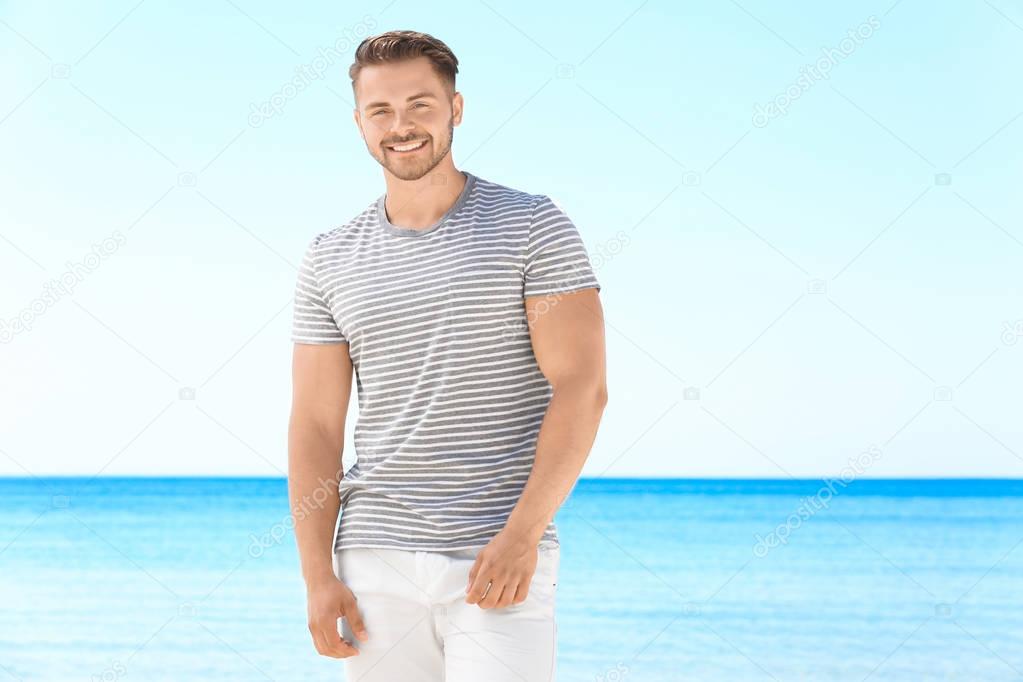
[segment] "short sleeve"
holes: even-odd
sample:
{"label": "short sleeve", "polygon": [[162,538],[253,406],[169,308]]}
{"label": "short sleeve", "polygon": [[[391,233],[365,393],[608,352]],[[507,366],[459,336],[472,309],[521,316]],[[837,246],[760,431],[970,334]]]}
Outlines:
{"label": "short sleeve", "polygon": [[338,327],[325,298],[317,271],[316,258],[321,235],[317,235],[308,245],[299,269],[294,294],[293,318],[291,340],[296,343],[305,344],[321,344],[348,343],[346,339]]}
{"label": "short sleeve", "polygon": [[601,287],[595,275],[579,231],[564,211],[547,196],[542,196],[533,211],[524,265],[524,297],[570,292],[593,287],[599,292]]}

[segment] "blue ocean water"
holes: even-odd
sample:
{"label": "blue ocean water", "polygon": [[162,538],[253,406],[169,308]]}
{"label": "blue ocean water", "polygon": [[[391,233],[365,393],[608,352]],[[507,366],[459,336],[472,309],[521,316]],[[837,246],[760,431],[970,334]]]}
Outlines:
{"label": "blue ocean water", "polygon": [[[1023,480],[886,480],[826,481],[626,479],[582,479],[556,518],[562,545],[558,599],[559,681],[768,680],[1015,680],[1023,678]],[[0,478],[0,680],[343,680],[342,663],[315,655],[306,630],[304,601],[283,479],[133,478]]]}

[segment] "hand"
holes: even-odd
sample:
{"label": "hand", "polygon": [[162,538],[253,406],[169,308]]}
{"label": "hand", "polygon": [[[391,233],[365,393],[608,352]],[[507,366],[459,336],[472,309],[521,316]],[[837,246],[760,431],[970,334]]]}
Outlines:
{"label": "hand", "polygon": [[357,607],[357,598],[348,587],[333,575],[320,582],[307,585],[308,626],[317,652],[322,655],[337,658],[345,658],[360,654],[350,641],[342,639],[338,631],[338,617],[344,617],[359,640],[364,642],[369,639],[360,613]]}
{"label": "hand", "polygon": [[504,607],[523,602],[528,594],[528,589],[538,561],[538,549],[536,543],[531,543],[520,536],[513,536],[501,531],[479,552],[469,574],[466,602],[478,604],[483,609]]}

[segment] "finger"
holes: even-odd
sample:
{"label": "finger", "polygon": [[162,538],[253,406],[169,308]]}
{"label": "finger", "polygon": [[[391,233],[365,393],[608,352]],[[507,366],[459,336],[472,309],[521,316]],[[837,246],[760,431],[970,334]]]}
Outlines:
{"label": "finger", "polygon": [[470,588],[467,594],[466,602],[471,604],[479,602],[487,591],[488,584],[491,580],[487,572],[481,569],[472,579],[470,583]]}
{"label": "finger", "polygon": [[310,627],[310,635],[316,652],[321,655],[326,655],[326,649],[318,630],[316,630]]}
{"label": "finger", "polygon": [[511,600],[511,596],[515,595],[515,583],[505,583],[499,594],[495,596],[493,608],[502,608],[507,605]]}
{"label": "finger", "polygon": [[343,639],[338,631],[336,622],[333,627],[327,626],[323,631],[324,638],[332,655],[338,658],[344,658],[360,654],[358,650],[351,643]]}
{"label": "finger", "polygon": [[333,625],[322,623],[318,623],[314,634],[318,641],[318,651],[323,655],[338,658],[343,658],[358,654],[358,650],[351,646],[351,644],[342,639],[337,629],[336,620]]}
{"label": "finger", "polygon": [[504,589],[504,584],[495,580],[488,593],[483,598],[480,603],[481,608],[493,608],[498,604],[501,595]]}
{"label": "finger", "polygon": [[338,657],[331,649],[331,648],[326,641],[321,628],[318,627],[310,629],[313,640],[314,646],[318,654],[329,657]]}
{"label": "finger", "polygon": [[472,566],[469,572],[468,576],[468,580],[466,588],[467,595],[470,592],[479,570],[481,562],[479,555],[478,555]]}
{"label": "finger", "polygon": [[525,581],[518,586],[513,603],[517,604],[523,602],[527,599],[529,591],[529,582]]}
{"label": "finger", "polygon": [[507,586],[504,591],[501,599],[498,603],[497,608],[505,608],[515,603],[516,603],[516,595],[520,589],[520,585],[516,584]]}
{"label": "finger", "polygon": [[482,598],[487,588],[487,580],[480,577],[478,577],[470,583],[470,588],[466,596],[465,601],[466,603],[473,604],[478,603]]}
{"label": "finger", "polygon": [[362,642],[368,641],[369,636],[364,623],[361,613],[358,608],[357,603],[354,601],[343,606],[342,611],[342,615],[347,621],[355,636]]}

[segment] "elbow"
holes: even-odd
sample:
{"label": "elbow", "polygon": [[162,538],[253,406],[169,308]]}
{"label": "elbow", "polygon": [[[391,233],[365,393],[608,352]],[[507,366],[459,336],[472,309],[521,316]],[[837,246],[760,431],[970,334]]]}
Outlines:
{"label": "elbow", "polygon": [[569,398],[582,404],[590,406],[599,412],[603,410],[608,401],[608,392],[606,384],[603,378],[589,378],[578,377],[570,379],[564,379],[553,384],[554,395]]}
{"label": "elbow", "polygon": [[591,398],[597,407],[601,410],[605,407],[608,401],[608,392],[606,382],[603,377],[598,381],[594,381],[590,389]]}

